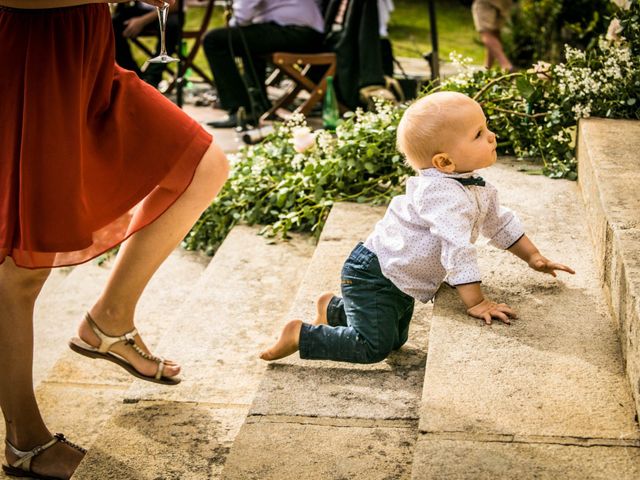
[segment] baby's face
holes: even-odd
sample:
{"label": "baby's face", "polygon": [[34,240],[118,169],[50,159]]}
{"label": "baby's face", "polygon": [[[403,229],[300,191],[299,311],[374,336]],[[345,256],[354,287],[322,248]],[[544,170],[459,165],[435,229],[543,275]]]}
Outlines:
{"label": "baby's face", "polygon": [[450,140],[447,152],[455,165],[455,171],[459,173],[468,172],[493,165],[497,158],[496,150],[497,144],[495,134],[488,129],[486,118],[479,104],[469,98],[469,101],[461,104],[459,109],[456,113],[455,125],[452,125]]}

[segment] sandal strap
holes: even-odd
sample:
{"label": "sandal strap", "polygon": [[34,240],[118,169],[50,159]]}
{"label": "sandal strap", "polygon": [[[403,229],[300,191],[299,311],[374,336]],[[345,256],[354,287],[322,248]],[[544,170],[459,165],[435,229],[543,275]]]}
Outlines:
{"label": "sandal strap", "polygon": [[165,363],[163,358],[147,353],[138,346],[135,342],[135,336],[138,335],[137,327],[121,336],[114,337],[108,335],[101,331],[89,313],[87,311],[86,316],[87,322],[101,342],[97,350],[101,353],[107,353],[113,345],[119,342],[124,342],[131,346],[136,353],[146,359],[158,363],[158,367],[155,378],[159,380],[162,376]]}
{"label": "sandal strap", "polygon": [[101,353],[105,353],[109,351],[113,345],[119,342],[124,342],[136,347],[135,342],[135,336],[139,334],[136,328],[120,336],[110,336],[101,331],[89,313],[87,312],[85,317],[89,325],[101,342],[97,350]]}
{"label": "sandal strap", "polygon": [[15,468],[20,468],[28,472],[30,471],[31,463],[32,459],[61,440],[57,433],[50,441],[42,445],[36,447],[28,451],[22,451],[13,446],[6,438],[5,443],[11,452],[19,458],[10,465]]}
{"label": "sandal strap", "polygon": [[57,433],[53,436],[56,438],[61,442],[79,451],[84,454],[87,453],[87,450],[80,446],[70,441],[66,438],[64,434],[60,433]]}

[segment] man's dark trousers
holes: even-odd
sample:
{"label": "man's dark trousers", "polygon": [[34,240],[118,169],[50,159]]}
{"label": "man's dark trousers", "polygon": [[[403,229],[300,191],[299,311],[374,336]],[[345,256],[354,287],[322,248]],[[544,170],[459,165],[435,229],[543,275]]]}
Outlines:
{"label": "man's dark trousers", "polygon": [[[208,31],[203,40],[203,48],[213,74],[222,107],[232,113],[242,106],[248,111],[252,110],[248,92],[244,85],[240,72],[235,62],[235,57],[242,57],[245,73],[245,80],[250,88],[260,92],[260,104],[256,106],[263,110],[266,106],[266,91],[264,86],[266,67],[266,56],[274,52],[314,53],[321,50],[323,35],[310,27],[282,26],[272,22],[239,27],[221,28]],[[249,57],[254,65],[254,71],[250,68]]]}

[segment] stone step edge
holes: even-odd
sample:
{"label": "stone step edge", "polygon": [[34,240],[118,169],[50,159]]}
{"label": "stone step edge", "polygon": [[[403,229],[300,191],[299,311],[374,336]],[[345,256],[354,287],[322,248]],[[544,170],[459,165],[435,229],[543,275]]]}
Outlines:
{"label": "stone step edge", "polygon": [[[136,387],[131,383],[123,388],[123,400],[121,405],[115,407],[109,416],[102,425],[107,426],[113,417],[125,406],[135,404],[151,404],[158,403],[159,400],[151,398],[150,399],[137,397],[135,393]],[[191,299],[199,296],[201,289],[206,287],[210,276],[212,275],[211,270],[216,268],[215,255],[198,278],[198,281],[194,284],[188,297],[185,298],[179,310],[187,310]],[[200,406],[218,408],[225,410],[234,410],[245,411],[245,418],[248,411],[249,404],[235,404],[211,402],[195,402]],[[165,334],[158,340],[157,344],[160,348],[172,330],[172,325],[178,322],[179,315],[176,315],[176,320],[169,325]],[[83,470],[83,464],[81,463],[76,471],[81,478],[89,478],[84,476],[88,473]],[[174,399],[170,399],[166,402],[173,403],[193,403]],[[99,438],[89,446],[89,452],[99,442]],[[245,224],[238,224],[243,227],[252,227]],[[259,229],[255,229],[255,235],[258,236]],[[291,303],[295,300],[292,295],[290,302]],[[228,234],[223,242],[230,238]],[[222,250],[222,244],[218,251]],[[77,477],[73,476],[72,479]]]}
{"label": "stone step edge", "polygon": [[[593,158],[601,153],[591,143],[596,130],[604,130],[609,137],[612,129],[618,134],[624,135],[624,130],[632,125],[631,121],[592,118],[580,120],[578,129],[577,156],[579,174],[578,183],[588,213],[587,220],[597,260],[602,262],[599,266],[600,283],[604,290],[611,314],[618,327],[626,371],[630,384],[636,407],[636,420],[640,414],[640,346],[636,335],[632,333],[640,330],[640,298],[634,288],[629,288],[632,283],[629,275],[629,263],[634,261],[626,247],[632,244],[621,237],[640,236],[640,230],[631,223],[614,221],[609,214],[608,205],[602,195],[602,190],[612,173],[599,171],[599,159]],[[616,160],[622,163],[621,144],[617,141],[612,141],[610,151],[617,149]],[[639,129],[640,122],[635,121],[632,128]],[[637,155],[637,150],[630,149],[631,155]],[[603,158],[602,162],[608,162],[609,158]]]}

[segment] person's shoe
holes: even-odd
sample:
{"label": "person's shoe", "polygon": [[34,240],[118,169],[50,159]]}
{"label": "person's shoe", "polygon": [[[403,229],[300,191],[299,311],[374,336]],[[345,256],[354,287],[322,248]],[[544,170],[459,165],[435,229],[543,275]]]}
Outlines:
{"label": "person's shoe", "polygon": [[218,120],[207,122],[207,125],[213,128],[235,128],[239,126],[243,127],[247,125],[256,125],[259,115],[255,117],[251,115],[246,114],[241,110],[228,114],[225,118]]}
{"label": "person's shoe", "polygon": [[31,466],[32,460],[43,452],[59,442],[64,443],[75,449],[84,455],[87,450],[67,440],[63,434],[57,432],[50,441],[31,450],[27,451],[23,451],[18,449],[7,440],[5,440],[7,449],[18,459],[8,465],[2,465],[2,469],[6,475],[17,477],[27,477],[35,479],[48,480],[64,480],[60,478],[39,474],[32,471]]}
{"label": "person's shoe", "polygon": [[[164,366],[170,363],[162,358],[147,353],[138,346],[135,341],[135,336],[138,335],[137,328],[120,336],[110,336],[104,333],[97,325],[88,312],[85,315],[86,321],[100,341],[99,347],[94,347],[78,337],[73,337],[69,342],[69,347],[75,352],[90,358],[107,360],[118,365],[137,378],[151,382],[167,385],[177,385],[182,380],[176,376],[164,376]],[[154,362],[158,365],[155,375],[151,376],[145,375],[140,372],[126,359],[120,355],[110,351],[116,343],[124,343],[130,345],[134,352],[141,357]]]}

